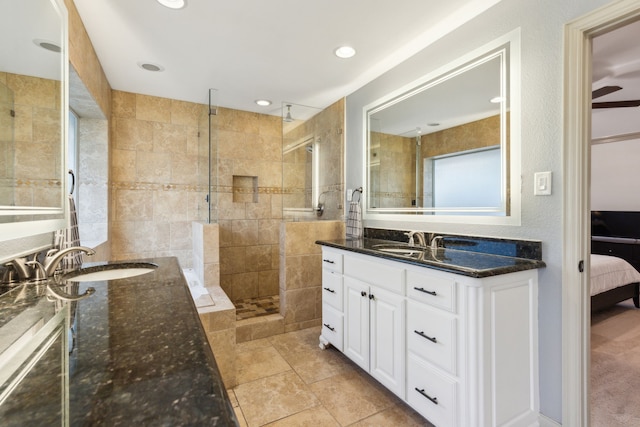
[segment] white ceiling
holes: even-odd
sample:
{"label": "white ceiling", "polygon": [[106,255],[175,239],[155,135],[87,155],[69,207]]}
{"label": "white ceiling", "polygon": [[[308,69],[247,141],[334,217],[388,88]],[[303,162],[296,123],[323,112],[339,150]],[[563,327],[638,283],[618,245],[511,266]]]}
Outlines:
{"label": "white ceiling", "polygon": [[[593,43],[593,90],[606,86],[617,85],[623,89],[596,99],[595,102],[634,100],[640,99],[640,20],[615,30],[594,38]],[[628,107],[624,108],[598,109],[592,111],[592,138],[596,139],[636,133],[640,132],[640,107]]]}
{"label": "white ceiling", "polygon": [[[235,109],[280,115],[282,102],[323,108],[354,91],[500,0],[313,0],[187,0],[187,7],[181,10],[171,10],[160,5],[154,0],[74,0],[112,89],[200,103],[207,103],[209,87],[218,89],[218,105]],[[355,47],[357,55],[350,59],[340,59],[333,55],[334,49],[345,44]],[[155,63],[165,67],[163,72],[149,72],[138,67],[139,62]],[[258,107],[253,101],[264,97],[274,103],[269,107]]]}

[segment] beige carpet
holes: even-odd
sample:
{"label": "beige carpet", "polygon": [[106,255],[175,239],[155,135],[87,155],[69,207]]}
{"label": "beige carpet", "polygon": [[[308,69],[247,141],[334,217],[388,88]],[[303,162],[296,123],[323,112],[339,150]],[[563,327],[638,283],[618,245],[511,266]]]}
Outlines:
{"label": "beige carpet", "polygon": [[616,306],[593,315],[591,326],[591,424],[594,427],[640,426],[640,310],[634,307],[632,301],[628,300]]}

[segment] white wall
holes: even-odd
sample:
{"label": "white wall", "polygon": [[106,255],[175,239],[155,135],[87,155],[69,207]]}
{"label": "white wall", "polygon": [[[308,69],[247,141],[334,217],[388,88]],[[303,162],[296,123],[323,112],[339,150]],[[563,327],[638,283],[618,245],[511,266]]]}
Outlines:
{"label": "white wall", "polygon": [[[557,421],[561,421],[562,411],[562,215],[562,133],[563,30],[566,23],[606,3],[605,0],[558,1],[554,0],[505,0],[428,47],[400,65],[347,97],[347,151],[346,188],[355,188],[362,185],[362,110],[365,105],[474,49],[479,47],[517,28],[521,27],[522,155],[522,215],[521,226],[501,226],[458,224],[440,224],[428,227],[419,223],[394,223],[387,221],[367,221],[365,226],[412,229],[525,239],[541,240],[546,268],[540,271],[539,307],[540,367],[540,395],[541,413]],[[533,174],[538,171],[553,171],[553,194],[549,196],[533,196]]]}
{"label": "white wall", "polygon": [[591,202],[592,210],[631,211],[640,211],[640,139],[601,144],[592,145],[591,176]]}

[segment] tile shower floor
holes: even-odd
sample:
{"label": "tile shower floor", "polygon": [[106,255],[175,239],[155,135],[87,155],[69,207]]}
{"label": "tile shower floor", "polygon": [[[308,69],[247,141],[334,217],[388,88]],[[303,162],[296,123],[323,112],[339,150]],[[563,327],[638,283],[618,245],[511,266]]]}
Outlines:
{"label": "tile shower floor", "polygon": [[433,426],[398,398],[379,384],[333,347],[322,351],[318,346],[319,326],[243,343],[237,345],[237,386],[228,392],[241,426],[255,427],[262,426],[278,427],[317,426],[377,426]]}
{"label": "tile shower floor", "polygon": [[236,320],[241,320],[266,315],[279,313],[279,295],[273,296],[259,297],[240,300],[233,303],[236,308]]}

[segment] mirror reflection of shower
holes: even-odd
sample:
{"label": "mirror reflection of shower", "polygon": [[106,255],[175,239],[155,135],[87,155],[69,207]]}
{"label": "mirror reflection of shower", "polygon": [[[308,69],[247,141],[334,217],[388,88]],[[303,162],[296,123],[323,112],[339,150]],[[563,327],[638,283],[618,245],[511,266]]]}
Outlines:
{"label": "mirror reflection of shower", "polygon": [[422,190],[421,185],[421,174],[422,176],[421,168],[422,164],[421,157],[421,144],[422,132],[420,127],[416,127],[415,146],[415,169],[416,173],[415,180],[415,200],[412,204],[412,206],[417,207],[421,207],[421,194]]}
{"label": "mirror reflection of shower", "polygon": [[4,159],[0,168],[0,181],[3,183],[0,186],[0,205],[9,206],[15,206],[15,186],[16,184],[14,167],[15,163],[15,140],[14,136],[15,120],[14,93],[10,88],[0,82],[0,158]]}
{"label": "mirror reflection of shower", "polygon": [[283,196],[284,209],[286,214],[307,216],[317,208],[319,196],[319,141],[312,133],[285,146],[283,150],[283,185],[286,190]]}
{"label": "mirror reflection of shower", "polygon": [[282,141],[282,166],[282,197],[284,221],[320,221],[342,219],[344,214],[344,188],[342,172],[344,161],[342,146],[343,142],[344,110],[343,103],[338,102],[324,109],[316,108],[290,102],[283,102],[281,106],[281,115],[283,136]]}
{"label": "mirror reflection of shower", "polygon": [[284,116],[283,121],[289,123],[294,121],[294,120],[291,114],[291,104],[287,104],[286,106],[287,110],[285,115]]}

